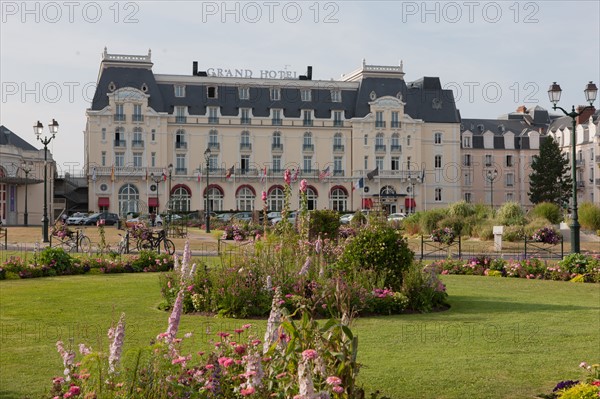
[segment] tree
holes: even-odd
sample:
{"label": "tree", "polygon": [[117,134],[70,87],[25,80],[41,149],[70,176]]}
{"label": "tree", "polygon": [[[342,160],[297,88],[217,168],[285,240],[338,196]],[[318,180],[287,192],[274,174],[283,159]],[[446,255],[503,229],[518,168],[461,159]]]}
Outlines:
{"label": "tree", "polygon": [[530,190],[528,194],[530,201],[534,204],[545,202],[553,203],[565,209],[568,205],[572,187],[572,180],[569,170],[569,161],[565,154],[561,153],[558,143],[550,136],[541,141],[539,155],[533,156],[531,168],[533,170],[529,177],[530,181]]}

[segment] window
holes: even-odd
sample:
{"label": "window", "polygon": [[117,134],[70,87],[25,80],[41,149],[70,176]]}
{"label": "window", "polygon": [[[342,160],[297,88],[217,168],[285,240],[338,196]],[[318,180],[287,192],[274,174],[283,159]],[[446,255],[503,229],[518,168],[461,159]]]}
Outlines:
{"label": "window", "polygon": [[463,166],[465,166],[470,167],[472,162],[471,161],[471,154],[464,154],[463,157]]}
{"label": "window", "polygon": [[117,152],[116,154],[115,152],[115,167],[124,167],[125,163],[125,153],[121,152]]}
{"label": "window", "polygon": [[267,202],[268,204],[269,210],[274,211],[281,211],[283,207],[284,195],[283,190],[279,189],[281,188],[276,187],[270,191]]}
{"label": "window", "polygon": [[311,90],[309,89],[305,89],[300,91],[301,95],[301,101],[306,102],[312,101],[311,100]]}
{"label": "window", "polygon": [[464,193],[464,198],[465,202],[470,203],[472,202],[472,195],[469,191],[468,193]]}
{"label": "window", "polygon": [[[308,211],[317,209],[317,195],[315,191],[311,188],[307,186],[306,195],[307,203],[307,207]],[[300,205],[299,203],[299,207],[300,209]]]}
{"label": "window", "polygon": [[492,159],[493,161],[492,155],[488,154],[487,153],[484,157],[484,162],[486,167],[491,167],[492,165]]}
{"label": "window", "polygon": [[393,156],[391,159],[391,170],[396,171],[400,170],[400,157],[396,156]]}
{"label": "window", "polygon": [[334,126],[338,127],[343,125],[342,118],[342,111],[333,111],[333,126]]}
{"label": "window", "polygon": [[384,143],[384,135],[383,133],[379,133],[376,135],[375,144],[375,151],[386,151],[386,147]]}
{"label": "window", "polygon": [[118,197],[119,207],[119,212],[122,217],[130,213],[138,213],[139,211],[138,207],[139,201],[139,193],[137,189],[134,185],[130,184],[126,184],[119,189]]}
{"label": "window", "polygon": [[250,135],[249,131],[242,131],[241,135],[240,148],[241,149],[247,149],[245,150],[251,149],[250,136]]}
{"label": "window", "polygon": [[381,172],[384,168],[384,157],[382,156],[377,156],[376,159],[376,168],[378,168]]}
{"label": "window", "polygon": [[209,141],[208,146],[211,150],[215,149],[219,149],[218,134],[217,130],[213,129],[209,131]]}
{"label": "window", "polygon": [[439,188],[435,188],[435,196],[434,200],[437,202],[441,202],[442,200],[442,188],[437,187]]}
{"label": "window", "polygon": [[241,174],[247,174],[249,170],[250,166],[250,156],[248,155],[242,155],[240,158],[240,168]]}
{"label": "window", "polygon": [[434,135],[434,144],[442,144],[442,133],[438,132],[437,131]]}
{"label": "window", "polygon": [[151,167],[156,167],[156,152],[151,152]]}
{"label": "window", "polygon": [[176,123],[186,123],[186,107],[184,106],[175,106],[174,111],[175,109]]}
{"label": "window", "polygon": [[[212,211],[222,211],[223,207],[223,194],[217,187],[212,187],[207,190],[208,202],[209,209]],[[205,199],[206,201],[206,196]]]}
{"label": "window", "polygon": [[210,98],[218,98],[218,96],[217,87],[213,86],[209,86],[208,88],[207,86],[207,97]]}
{"label": "window", "polygon": [[176,140],[175,145],[176,149],[183,149],[187,148],[187,144],[185,138],[185,130],[181,129],[180,129],[176,131],[176,137],[175,135]]}
{"label": "window", "polygon": [[249,100],[249,88],[247,87],[241,87],[238,89],[239,99],[242,100]]}
{"label": "window", "polygon": [[434,160],[434,167],[437,169],[441,169],[442,165],[442,156],[440,155],[435,155]]}
{"label": "window", "polygon": [[282,114],[281,109],[273,109],[272,112],[272,124],[275,125],[281,125],[282,123]]}
{"label": "window", "polygon": [[115,130],[114,142],[114,146],[117,147],[125,147],[125,137],[124,128],[118,126]]}
{"label": "window", "polygon": [[463,147],[466,148],[470,148],[472,147],[471,140],[471,136],[467,136],[463,137]]}
{"label": "window", "polygon": [[336,151],[343,151],[344,149],[344,147],[342,143],[342,139],[343,137],[341,133],[337,133],[334,135],[333,144],[333,150]]}
{"label": "window", "polygon": [[308,173],[312,172],[312,156],[304,156],[303,159],[303,172]]}
{"label": "window", "polygon": [[472,184],[472,175],[469,171],[468,173],[465,173],[464,178],[464,182],[465,186],[471,186]]}
{"label": "window", "polygon": [[411,170],[411,158],[409,155],[407,158],[407,170]]}
{"label": "window", "polygon": [[141,104],[134,104],[133,119],[134,122],[142,122],[143,120],[142,108]]}
{"label": "window", "polygon": [[175,173],[177,175],[183,175],[187,174],[186,161],[186,155],[184,154],[176,154],[176,158]]}
{"label": "window", "polygon": [[343,175],[343,159],[341,156],[337,156],[335,157],[334,158],[334,168],[333,172],[334,176],[339,176]]}
{"label": "window", "polygon": [[171,198],[172,209],[176,212],[188,212],[190,209],[190,199],[191,195],[189,191],[184,187],[181,186],[172,191]]}
{"label": "window", "polygon": [[364,137],[364,143],[363,143],[366,147],[368,144],[368,134],[365,134]]}
{"label": "window", "polygon": [[125,121],[124,108],[123,104],[116,104],[115,107],[115,111],[114,120],[117,121]]}
{"label": "window", "polygon": [[136,126],[133,130],[133,136],[132,147],[143,147],[144,145],[142,128]]}
{"label": "window", "polygon": [[279,88],[271,88],[270,91],[270,97],[271,101],[279,101],[281,97],[281,93]]}
{"label": "window", "polygon": [[375,121],[375,126],[378,127],[385,127],[385,122],[383,118],[383,111],[376,111],[375,116],[376,116]]}
{"label": "window", "polygon": [[248,108],[242,108],[240,109],[241,119],[241,124],[250,124],[251,122],[250,113],[250,109]]}
{"label": "window", "polygon": [[104,141],[106,140],[106,128],[102,128],[101,133],[101,140]]}
{"label": "window", "polygon": [[254,204],[255,196],[251,189],[247,187],[241,187],[236,195],[236,206],[238,210],[243,211],[254,211]]}
{"label": "window", "polygon": [[282,150],[283,148],[281,140],[281,134],[279,131],[275,131],[273,134],[272,139],[272,150]]}
{"label": "window", "polygon": [[513,187],[514,185],[514,174],[512,173],[506,173],[505,178],[506,186],[509,187]]}
{"label": "window", "polygon": [[513,156],[511,155],[507,155],[506,158],[506,166],[509,167],[513,166]]}
{"label": "window", "polygon": [[209,170],[213,171],[218,169],[218,155],[210,155],[209,160]]}
{"label": "window", "polygon": [[407,146],[411,146],[411,135],[408,135],[406,139],[407,143]]}
{"label": "window", "polygon": [[106,166],[106,151],[102,151],[101,154],[101,164],[102,166]]}
{"label": "window", "polygon": [[156,141],[156,131],[157,130],[153,129],[151,131],[151,140],[152,142]]}
{"label": "window", "polygon": [[394,133],[391,138],[391,151],[401,151],[399,136],[397,133]]}
{"label": "window", "polygon": [[303,113],[303,125],[306,126],[311,126],[313,125],[312,116],[312,110],[304,110]]}
{"label": "window", "polygon": [[334,102],[340,102],[342,101],[341,96],[341,91],[339,90],[331,90],[331,101]]}
{"label": "window", "polygon": [[339,212],[343,212],[347,210],[347,195],[341,188],[336,188],[331,191],[330,204],[331,209]]}
{"label": "window", "polygon": [[363,169],[367,170],[368,168],[368,156],[364,156],[364,165]]}
{"label": "window", "polygon": [[303,138],[303,150],[308,151],[313,151],[314,149],[314,147],[312,143],[312,134],[309,132],[305,132]]}
{"label": "window", "polygon": [[174,88],[175,94],[174,92],[175,96],[176,97],[180,98],[185,97],[185,86],[183,85],[175,85]]}
{"label": "window", "polygon": [[142,167],[142,155],[144,155],[140,152],[134,152],[133,155],[133,166],[138,168]]}
{"label": "window", "polygon": [[392,111],[391,114],[391,127],[394,128],[398,128],[400,127],[399,116],[399,112],[397,111]]}
{"label": "window", "polygon": [[282,161],[281,163],[282,157],[279,155],[276,155],[272,156],[272,171],[276,173],[281,172],[281,167]]}
{"label": "window", "polygon": [[219,122],[218,111],[218,107],[208,107],[208,122],[211,123],[217,123]]}

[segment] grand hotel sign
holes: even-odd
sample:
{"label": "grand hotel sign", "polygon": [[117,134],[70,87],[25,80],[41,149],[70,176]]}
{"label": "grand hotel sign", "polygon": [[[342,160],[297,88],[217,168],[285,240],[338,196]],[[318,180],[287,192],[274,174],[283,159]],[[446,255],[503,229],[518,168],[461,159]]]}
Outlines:
{"label": "grand hotel sign", "polygon": [[220,77],[247,78],[276,79],[297,79],[298,77],[297,72],[285,70],[264,70],[254,71],[247,69],[241,69],[213,68],[211,67],[206,70],[207,76]]}

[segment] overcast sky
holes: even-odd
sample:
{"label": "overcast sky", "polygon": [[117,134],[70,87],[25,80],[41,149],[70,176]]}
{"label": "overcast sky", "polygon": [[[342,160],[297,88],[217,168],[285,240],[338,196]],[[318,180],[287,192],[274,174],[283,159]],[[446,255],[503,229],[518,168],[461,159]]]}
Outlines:
{"label": "overcast sky", "polygon": [[32,127],[39,119],[45,126],[54,118],[60,123],[60,132],[50,147],[61,169],[81,169],[83,162],[83,132],[104,47],[114,54],[146,54],[151,48],[154,73],[190,75],[194,59],[199,62],[199,68],[250,69],[255,77],[263,70],[286,70],[304,75],[307,65],[313,65],[313,79],[337,79],[359,67],[363,58],[372,65],[397,65],[402,59],[407,82],[425,76],[439,76],[444,87],[453,89],[462,118],[492,118],[513,111],[520,105],[550,107],[546,91],[554,80],[563,88],[562,107],[584,104],[583,87],[591,80],[600,86],[600,2],[595,1],[466,1],[462,2],[382,1],[268,1],[246,2],[176,1],[88,2],[84,1],[42,2],[1,1],[0,61],[1,99],[0,122],[39,149]]}

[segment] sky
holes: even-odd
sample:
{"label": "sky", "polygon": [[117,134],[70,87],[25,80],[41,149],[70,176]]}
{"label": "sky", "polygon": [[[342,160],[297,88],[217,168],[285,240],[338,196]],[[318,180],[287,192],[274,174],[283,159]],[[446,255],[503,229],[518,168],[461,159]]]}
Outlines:
{"label": "sky", "polygon": [[444,88],[452,89],[462,118],[494,118],[513,111],[519,106],[551,108],[546,91],[554,80],[562,86],[563,93],[559,106],[585,105],[583,90],[590,80],[600,86],[600,1],[268,1],[243,2],[201,1],[67,1],[43,2],[1,1],[0,48],[0,123],[36,147],[44,148],[35,137],[32,127],[39,119],[46,127],[53,118],[60,123],[59,133],[49,146],[61,172],[83,170],[85,114],[91,103],[104,47],[109,53],[144,55],[151,49],[154,73],[190,75],[193,61],[198,61],[199,68],[248,69],[257,77],[261,70],[292,71],[298,75],[305,74],[308,65],[313,66],[313,79],[334,80],[360,67],[363,59],[370,65],[396,65],[403,61],[406,82],[426,76],[438,76]]}

